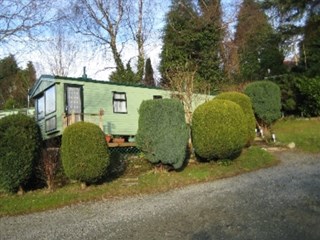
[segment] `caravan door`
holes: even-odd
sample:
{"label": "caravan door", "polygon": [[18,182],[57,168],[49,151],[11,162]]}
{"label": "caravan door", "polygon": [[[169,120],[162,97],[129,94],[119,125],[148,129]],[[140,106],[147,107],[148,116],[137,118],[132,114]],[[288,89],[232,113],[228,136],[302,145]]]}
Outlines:
{"label": "caravan door", "polygon": [[65,88],[65,111],[67,118],[67,125],[80,121],[83,121],[83,87],[79,85],[66,85]]}

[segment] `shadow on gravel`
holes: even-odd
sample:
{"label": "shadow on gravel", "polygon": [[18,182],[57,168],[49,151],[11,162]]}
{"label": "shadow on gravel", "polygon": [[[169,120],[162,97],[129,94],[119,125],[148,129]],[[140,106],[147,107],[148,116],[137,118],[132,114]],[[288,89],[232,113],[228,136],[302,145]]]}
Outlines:
{"label": "shadow on gravel", "polygon": [[209,233],[208,233],[204,231],[200,231],[200,232],[194,234],[191,239],[194,240],[212,240],[212,238]]}

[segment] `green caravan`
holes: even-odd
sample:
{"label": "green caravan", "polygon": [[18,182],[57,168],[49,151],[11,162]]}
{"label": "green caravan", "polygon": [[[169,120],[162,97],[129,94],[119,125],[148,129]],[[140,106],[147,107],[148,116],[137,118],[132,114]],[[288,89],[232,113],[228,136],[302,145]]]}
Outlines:
{"label": "green caravan", "polygon": [[[138,120],[139,116],[138,111],[140,105],[143,100],[169,98],[173,95],[171,91],[166,90],[156,87],[148,87],[140,85],[121,84],[107,81],[95,80],[86,77],[78,78],[62,77],[58,76],[42,75],[35,83],[29,93],[30,97],[35,100],[35,117],[40,127],[42,134],[44,140],[62,135],[64,129],[71,124],[80,121],[92,122],[98,125],[103,130],[105,134],[124,136],[128,138],[130,136],[135,136],[138,129]],[[213,96],[201,95],[201,103]]]}

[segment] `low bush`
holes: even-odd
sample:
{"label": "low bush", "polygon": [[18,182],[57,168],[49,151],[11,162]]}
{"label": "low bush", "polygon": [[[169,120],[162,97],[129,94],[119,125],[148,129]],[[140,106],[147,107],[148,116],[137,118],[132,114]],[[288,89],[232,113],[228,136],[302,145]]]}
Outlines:
{"label": "low bush", "polygon": [[244,93],[250,97],[256,117],[257,117],[261,124],[268,126],[281,117],[281,94],[280,89],[278,85],[272,82],[268,81],[259,81],[248,84],[244,91]]}
{"label": "low bush", "polygon": [[109,164],[109,153],[104,134],[98,126],[92,123],[84,122],[78,122],[66,128],[62,136],[61,153],[61,158],[64,171],[67,177],[71,179],[86,183],[92,183],[96,182],[105,176],[107,168]]}
{"label": "low bush", "polygon": [[241,152],[247,141],[247,129],[246,118],[240,106],[232,101],[226,100],[214,99],[201,105],[194,111],[192,125],[192,136],[193,144],[196,154],[201,157],[209,160],[214,159],[219,159],[232,158]]}
{"label": "low bush", "polygon": [[215,99],[220,99],[229,100],[238,104],[242,109],[245,115],[247,126],[247,143],[249,146],[254,139],[255,135],[256,120],[255,118],[252,105],[251,100],[247,95],[237,92],[225,92],[216,96]]}
{"label": "low bush", "polygon": [[17,114],[15,115],[11,115],[0,119],[0,188],[8,192],[16,192],[21,187],[27,183],[33,173],[33,171],[39,157],[41,146],[41,133],[34,119],[22,114]]}
{"label": "low bush", "polygon": [[172,165],[176,169],[181,167],[186,157],[186,151],[189,135],[187,126],[185,120],[185,115],[183,105],[178,100],[170,99],[159,99],[157,100],[151,100],[143,101],[139,110],[139,125],[136,140],[139,149],[143,151],[150,162],[155,163],[159,163]]}

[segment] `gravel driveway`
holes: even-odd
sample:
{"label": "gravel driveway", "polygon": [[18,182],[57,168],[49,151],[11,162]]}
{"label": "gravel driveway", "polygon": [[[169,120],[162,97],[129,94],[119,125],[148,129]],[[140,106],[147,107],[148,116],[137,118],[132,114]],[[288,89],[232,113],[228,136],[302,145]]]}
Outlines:
{"label": "gravel driveway", "polygon": [[195,185],[161,194],[137,197],[121,200],[109,200],[86,204],[82,204],[51,211],[22,216],[0,218],[0,239],[124,239],[245,239],[320,239],[320,155],[305,154],[287,151],[274,153],[283,161],[280,165],[239,176],[203,184]]}

